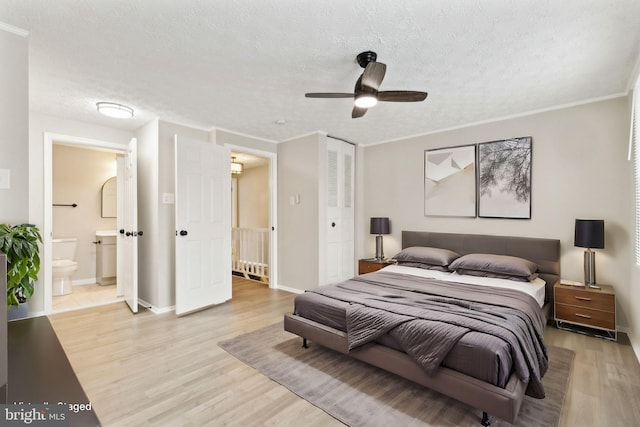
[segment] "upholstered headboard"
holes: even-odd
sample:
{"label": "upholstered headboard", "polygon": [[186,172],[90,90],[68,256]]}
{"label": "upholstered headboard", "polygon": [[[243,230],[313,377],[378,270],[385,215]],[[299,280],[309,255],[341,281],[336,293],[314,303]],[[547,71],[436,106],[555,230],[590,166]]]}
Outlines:
{"label": "upholstered headboard", "polygon": [[538,272],[540,276],[546,283],[546,301],[553,304],[553,285],[560,280],[560,241],[555,239],[522,237],[448,233],[432,232],[402,231],[402,248],[414,246],[427,246],[448,249],[463,255],[471,253],[483,253],[515,256],[527,259],[538,264],[540,268]]}

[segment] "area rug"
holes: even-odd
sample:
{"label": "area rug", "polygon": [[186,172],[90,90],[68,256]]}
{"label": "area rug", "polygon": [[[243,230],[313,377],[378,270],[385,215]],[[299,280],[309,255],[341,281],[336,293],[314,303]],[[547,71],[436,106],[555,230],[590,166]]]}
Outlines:
{"label": "area rug", "polygon": [[[311,342],[308,349],[301,348],[302,341],[300,337],[284,331],[282,322],[217,343],[224,350],[345,424],[351,426],[476,426],[480,425],[481,411],[382,370]],[[549,369],[543,379],[546,395],[542,400],[525,397],[515,425],[529,427],[558,425],[575,352],[557,347],[548,347]],[[507,422],[491,416],[491,426],[511,426]]]}

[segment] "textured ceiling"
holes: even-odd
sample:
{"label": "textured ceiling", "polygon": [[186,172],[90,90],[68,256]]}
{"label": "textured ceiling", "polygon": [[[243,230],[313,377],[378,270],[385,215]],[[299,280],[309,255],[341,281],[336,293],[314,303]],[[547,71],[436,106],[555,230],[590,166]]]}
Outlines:
{"label": "textured ceiling", "polygon": [[[0,0],[0,21],[29,31],[30,110],[114,127],[133,130],[155,117],[204,129],[218,127],[278,142],[319,129],[363,145],[627,92],[640,52],[640,0],[499,0],[323,1],[301,0],[134,0],[86,1],[75,0]],[[387,73],[380,90],[417,90],[430,92],[423,103],[381,103],[359,119],[351,119],[351,99],[305,99],[304,92],[351,92],[361,70],[354,57],[363,50],[376,50],[379,61],[387,64]],[[134,120],[101,118],[94,109],[96,101],[114,101],[132,106],[137,111]]]}

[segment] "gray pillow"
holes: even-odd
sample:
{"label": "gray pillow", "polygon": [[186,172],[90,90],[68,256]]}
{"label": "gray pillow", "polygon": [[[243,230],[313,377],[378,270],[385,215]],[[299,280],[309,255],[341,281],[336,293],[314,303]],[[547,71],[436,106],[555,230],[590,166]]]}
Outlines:
{"label": "gray pillow", "polygon": [[405,262],[419,263],[434,266],[447,267],[451,262],[460,256],[458,253],[446,249],[429,247],[409,247],[404,249],[393,258],[394,259],[401,264]]}
{"label": "gray pillow", "polygon": [[447,267],[448,266],[443,266],[421,263],[417,262],[405,261],[397,261],[397,265],[409,267],[420,268],[424,269],[435,270],[444,272],[448,272],[449,271]]}
{"label": "gray pillow", "polygon": [[525,281],[534,280],[537,276],[538,265],[528,260],[522,258],[504,255],[484,254],[469,254],[456,259],[449,265],[449,269],[460,274],[468,274],[477,276],[505,278],[514,280]]}

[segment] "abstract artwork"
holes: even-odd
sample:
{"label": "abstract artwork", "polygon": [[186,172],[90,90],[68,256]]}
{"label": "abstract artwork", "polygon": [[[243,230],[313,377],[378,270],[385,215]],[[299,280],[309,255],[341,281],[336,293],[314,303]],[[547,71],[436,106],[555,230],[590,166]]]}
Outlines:
{"label": "abstract artwork", "polygon": [[450,147],[425,151],[424,176],[424,215],[429,216],[443,216],[476,217],[476,145],[466,145],[464,146]]}
{"label": "abstract artwork", "polygon": [[478,216],[488,218],[510,218],[531,219],[531,172],[532,138],[527,137],[516,138],[482,143],[478,144]]}

